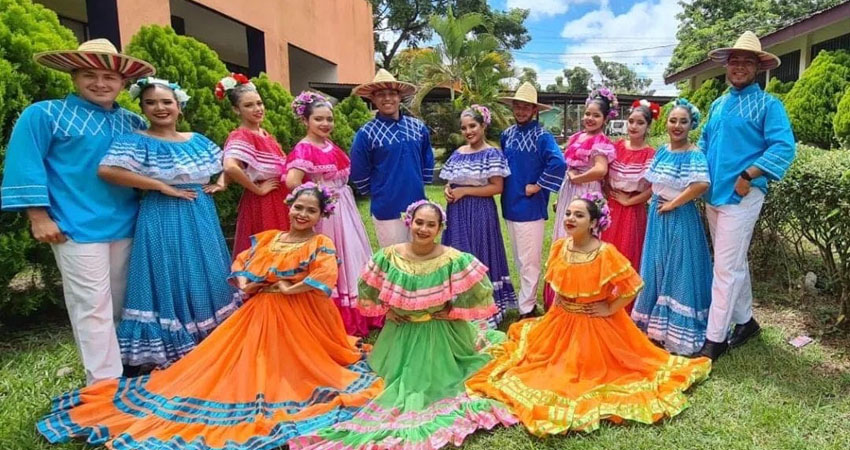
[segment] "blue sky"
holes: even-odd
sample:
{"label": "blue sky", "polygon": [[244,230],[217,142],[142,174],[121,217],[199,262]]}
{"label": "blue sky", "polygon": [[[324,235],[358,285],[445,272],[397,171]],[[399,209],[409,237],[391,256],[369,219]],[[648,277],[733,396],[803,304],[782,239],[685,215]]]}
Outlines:
{"label": "blue sky", "polygon": [[502,10],[512,7],[528,9],[532,12],[525,24],[533,39],[522,49],[514,52],[516,67],[528,66],[536,69],[541,86],[552,83],[565,67],[582,66],[596,74],[591,58],[595,53],[604,59],[621,62],[628,65],[639,74],[653,79],[652,88],[659,94],[676,94],[675,86],[664,86],[662,77],[676,43],[675,35],[677,27],[676,15],[681,9],[676,0],[489,0],[489,5]]}

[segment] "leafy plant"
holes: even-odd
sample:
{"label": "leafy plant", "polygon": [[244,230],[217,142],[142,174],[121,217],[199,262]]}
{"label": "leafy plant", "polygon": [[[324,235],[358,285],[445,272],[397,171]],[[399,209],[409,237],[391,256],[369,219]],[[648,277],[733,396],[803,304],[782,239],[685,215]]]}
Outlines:
{"label": "leafy plant", "polygon": [[833,52],[821,51],[812,62],[811,66],[807,68],[784,99],[786,107],[795,135],[799,141],[823,148],[829,148],[836,144],[833,123],[841,98],[850,83],[850,53],[842,50]]}

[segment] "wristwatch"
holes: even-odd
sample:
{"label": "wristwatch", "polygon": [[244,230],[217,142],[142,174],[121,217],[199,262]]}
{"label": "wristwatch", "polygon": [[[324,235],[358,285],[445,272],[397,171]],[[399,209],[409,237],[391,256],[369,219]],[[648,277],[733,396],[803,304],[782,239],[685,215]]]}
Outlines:
{"label": "wristwatch", "polygon": [[745,180],[749,182],[751,182],[753,179],[751,175],[745,170],[743,170],[740,174],[739,176]]}

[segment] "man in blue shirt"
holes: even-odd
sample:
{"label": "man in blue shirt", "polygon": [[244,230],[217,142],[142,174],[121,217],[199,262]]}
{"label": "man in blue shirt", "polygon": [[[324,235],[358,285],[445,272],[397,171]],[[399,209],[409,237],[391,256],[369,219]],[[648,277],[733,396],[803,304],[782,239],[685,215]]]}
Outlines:
{"label": "man in blue shirt", "polygon": [[115,100],[128,79],[152,75],[156,70],[148,63],[119,53],[107,39],[97,39],[81,44],[77,51],[52,51],[35,55],[35,60],[42,65],[71,73],[76,92],[63,99],[37,102],[26,108],[16,122],[8,147],[0,197],[3,211],[23,211],[29,219],[35,240],[51,244],[62,277],[64,296],[73,332],[84,367],[88,384],[122,375],[123,368],[115,330],[116,321],[120,319],[126,283],[127,264],[138,206],[138,198],[133,189],[110,184],[98,178],[96,174],[100,160],[106,153],[114,136],[147,126],[141,117],[119,107]]}
{"label": "man in blue shirt", "polygon": [[351,149],[351,180],[362,195],[371,194],[370,209],[380,247],[409,241],[409,231],[400,216],[411,203],[425,198],[424,184],[431,184],[433,178],[434,158],[428,129],[421,120],[400,113],[400,100],[415,94],[416,88],[412,84],[398,81],[386,70],[380,69],[373,81],[356,87],[352,93],[368,98],[378,110],[376,117],[357,131]]}
{"label": "man in blue shirt", "polygon": [[[733,47],[717,49],[709,53],[710,58],[725,65],[727,78],[731,89],[712,104],[699,143],[701,149],[707,156],[712,184],[705,195],[707,217],[713,241],[714,263],[711,304],[705,343],[699,354],[716,359],[730,347],[738,347],[760,331],[760,327],[753,317],[751,281],[747,255],[754,228],[764,202],[768,181],[781,179],[794,159],[796,146],[791,126],[783,105],[779,100],[763,91],[755,81],[757,72],[777,67],[780,61],[776,56],[763,51],[757,36],[748,30],[738,39]],[[734,322],[731,337],[728,332]]]}
{"label": "man in blue shirt", "polygon": [[505,178],[501,201],[502,213],[505,219],[512,246],[515,264],[520,274],[520,290],[518,299],[521,318],[534,316],[537,303],[537,292],[541,269],[542,250],[544,238],[545,221],[548,217],[549,192],[557,194],[562,184],[566,168],[562,151],[558,147],[553,136],[540,125],[536,119],[537,111],[549,109],[549,106],[537,103],[537,90],[527,81],[519,87],[513,97],[505,97],[499,100],[511,106],[516,123],[501,134],[500,142],[512,174]]}

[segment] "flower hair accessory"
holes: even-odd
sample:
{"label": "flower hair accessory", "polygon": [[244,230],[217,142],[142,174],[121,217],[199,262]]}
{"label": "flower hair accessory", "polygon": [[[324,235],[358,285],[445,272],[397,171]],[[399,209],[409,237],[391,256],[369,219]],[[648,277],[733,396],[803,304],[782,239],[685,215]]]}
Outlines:
{"label": "flower hair accessory", "polygon": [[308,105],[313,104],[320,104],[324,106],[332,107],[328,99],[320,94],[309,91],[303,91],[292,101],[291,106],[294,113],[298,116],[306,119],[306,113]]}
{"label": "flower hair accessory", "polygon": [[286,197],[285,202],[288,205],[292,205],[301,192],[311,190],[317,191],[323,199],[325,204],[321,213],[322,217],[329,217],[334,212],[337,200],[337,196],[334,190],[325,186],[318,185],[312,182],[307,182],[298,186]]}
{"label": "flower hair accessory", "polygon": [[163,86],[173,91],[177,101],[181,109],[185,107],[191,97],[181,88],[179,84],[168,81],[168,80],[151,77],[144,77],[131,84],[129,88],[129,93],[132,99],[138,99],[143,89],[144,88],[149,85],[158,85]]}
{"label": "flower hair accessory", "polygon": [[413,216],[416,210],[421,206],[428,204],[435,207],[439,212],[441,216],[442,223],[446,225],[447,219],[446,213],[443,208],[438,204],[425,199],[414,202],[409,205],[406,210],[403,216],[403,219],[406,227],[410,228],[413,220]]}
{"label": "flower hair accessory", "polygon": [[467,108],[462,112],[461,116],[467,116],[475,118],[480,117],[482,121],[485,126],[490,126],[492,118],[490,110],[486,106],[474,104]]}
{"label": "flower hair accessory", "polygon": [[594,100],[604,98],[608,100],[609,106],[610,108],[606,118],[611,119],[617,118],[619,114],[618,112],[619,104],[616,95],[609,88],[601,86],[592,90],[586,100],[585,105],[589,105]]}
{"label": "flower hair accessory", "polygon": [[597,221],[596,225],[592,231],[592,234],[597,237],[611,225],[611,213],[607,201],[602,193],[598,192],[589,192],[579,197],[582,199],[594,203],[600,211],[600,217]]}
{"label": "flower hair accessory", "polygon": [[245,75],[237,73],[231,73],[231,75],[223,78],[215,85],[215,95],[217,99],[221,100],[226,96],[227,92],[235,88],[240,85],[245,85],[256,91],[256,87]]}
{"label": "flower hair accessory", "polygon": [[632,111],[639,107],[644,107],[650,111],[652,120],[657,120],[660,115],[661,108],[657,103],[651,102],[645,99],[639,99],[641,100],[636,100],[632,103],[631,108]]}
{"label": "flower hair accessory", "polygon": [[680,107],[686,109],[689,113],[691,117],[691,129],[695,129],[698,127],[701,120],[701,113],[699,109],[689,101],[685,98],[679,98],[673,100],[673,108]]}

